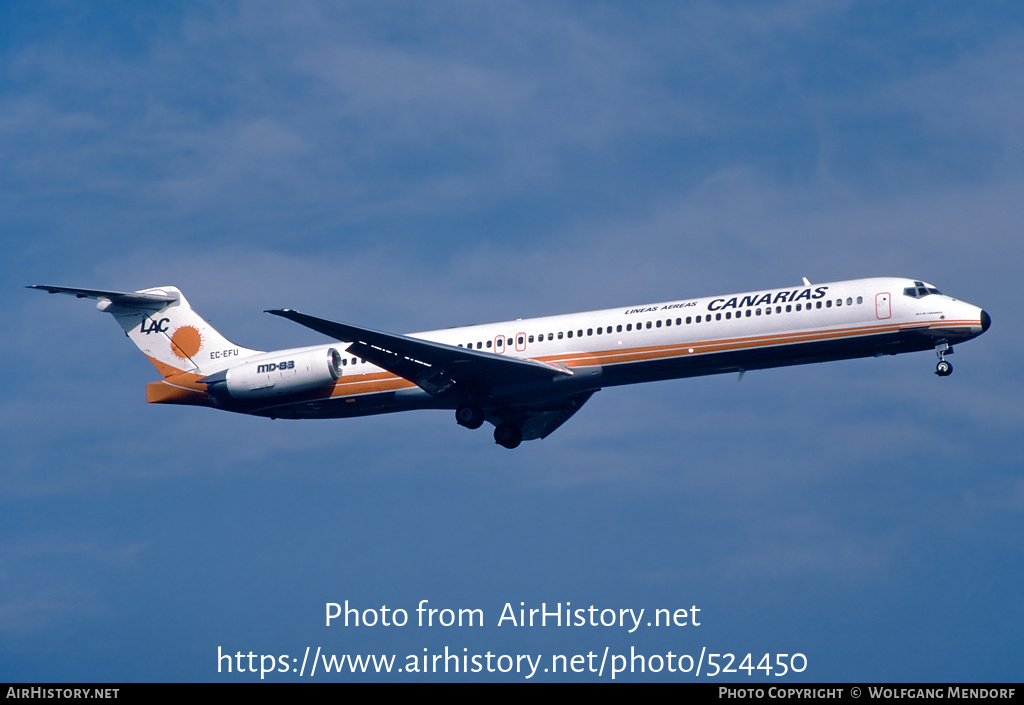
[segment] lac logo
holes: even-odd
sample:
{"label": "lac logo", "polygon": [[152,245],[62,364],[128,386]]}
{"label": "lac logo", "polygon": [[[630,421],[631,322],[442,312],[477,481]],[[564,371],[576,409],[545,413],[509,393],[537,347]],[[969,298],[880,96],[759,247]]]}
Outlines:
{"label": "lac logo", "polygon": [[155,332],[160,333],[166,333],[169,322],[169,318],[163,318],[158,320],[150,319],[144,319],[139,332],[149,335]]}

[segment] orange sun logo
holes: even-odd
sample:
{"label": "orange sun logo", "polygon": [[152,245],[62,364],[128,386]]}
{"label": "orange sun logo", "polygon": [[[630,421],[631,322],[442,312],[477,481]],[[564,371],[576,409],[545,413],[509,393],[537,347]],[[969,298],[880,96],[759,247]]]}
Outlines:
{"label": "orange sun logo", "polygon": [[174,355],[182,359],[188,359],[196,355],[201,348],[203,343],[201,334],[195,327],[187,325],[177,328],[174,332],[171,338],[171,349]]}

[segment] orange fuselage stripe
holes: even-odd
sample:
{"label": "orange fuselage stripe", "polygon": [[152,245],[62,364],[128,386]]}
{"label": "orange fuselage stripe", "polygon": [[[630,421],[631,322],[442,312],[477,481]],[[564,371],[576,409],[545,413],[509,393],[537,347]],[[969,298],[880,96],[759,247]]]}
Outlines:
{"label": "orange fuselage stripe", "polygon": [[[978,322],[967,319],[952,321],[947,320],[907,324],[901,323],[865,325],[837,329],[777,334],[770,334],[688,343],[679,343],[617,350],[613,349],[589,352],[564,353],[531,358],[552,364],[561,363],[571,367],[582,367],[596,365],[613,365],[774,346],[857,337],[913,329],[975,326]],[[332,390],[330,397],[345,397],[387,392],[417,386],[411,382],[388,372],[375,372],[339,379]]]}

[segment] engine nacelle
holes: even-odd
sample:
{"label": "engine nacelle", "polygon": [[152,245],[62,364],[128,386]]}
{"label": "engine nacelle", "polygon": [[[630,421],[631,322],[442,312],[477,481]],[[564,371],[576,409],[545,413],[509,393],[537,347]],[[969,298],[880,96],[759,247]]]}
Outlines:
{"label": "engine nacelle", "polygon": [[214,394],[226,392],[230,397],[237,399],[264,398],[292,394],[332,385],[342,374],[342,354],[334,348],[315,348],[281,352],[256,357],[225,371],[221,380],[212,380],[210,391]]}

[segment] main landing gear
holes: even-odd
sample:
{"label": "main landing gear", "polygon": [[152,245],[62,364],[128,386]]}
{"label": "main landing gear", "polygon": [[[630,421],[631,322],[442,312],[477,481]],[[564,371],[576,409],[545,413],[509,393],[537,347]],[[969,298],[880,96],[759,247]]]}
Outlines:
{"label": "main landing gear", "polygon": [[[511,422],[505,421],[498,424],[494,431],[495,442],[508,449],[513,449],[519,446],[524,438],[521,426]],[[466,403],[459,406],[455,412],[455,417],[458,424],[470,429],[477,429],[485,422],[485,413],[475,404]]]}
{"label": "main landing gear", "polygon": [[494,435],[496,443],[508,449],[513,449],[519,446],[523,438],[522,428],[508,422],[502,422],[495,428]]}
{"label": "main landing gear", "polygon": [[937,364],[935,374],[941,377],[949,376],[953,370],[951,363],[945,360],[945,354],[953,354],[954,350],[946,343],[942,343],[936,347],[936,352],[939,358],[939,362]]}
{"label": "main landing gear", "polygon": [[483,411],[479,407],[470,404],[466,404],[457,408],[455,416],[458,424],[470,429],[477,429],[482,425],[485,419]]}

